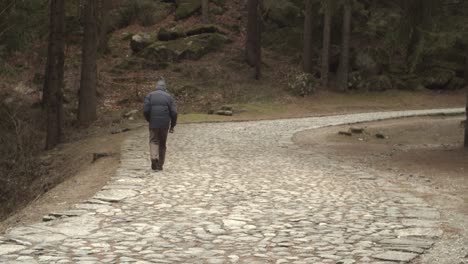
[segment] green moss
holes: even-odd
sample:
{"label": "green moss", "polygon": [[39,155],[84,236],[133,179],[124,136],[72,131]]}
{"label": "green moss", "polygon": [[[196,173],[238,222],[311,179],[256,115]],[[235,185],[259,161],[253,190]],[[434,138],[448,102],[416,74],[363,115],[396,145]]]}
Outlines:
{"label": "green moss", "polygon": [[186,37],[186,33],[179,29],[172,29],[160,28],[157,39],[161,41],[166,41],[175,40],[181,38]]}
{"label": "green moss", "polygon": [[214,33],[212,34],[202,34],[189,37],[185,38],[178,42],[174,43],[174,48],[181,51],[178,59],[190,59],[194,60],[198,59],[207,54],[215,51],[222,47],[222,45],[227,42],[227,38],[220,34]]}
{"label": "green moss", "polygon": [[188,36],[196,35],[200,34],[209,33],[218,33],[220,32],[219,28],[215,25],[211,24],[204,24],[200,25],[197,25],[192,27],[185,31],[185,34]]}
{"label": "green moss", "polygon": [[157,38],[156,34],[140,33],[133,35],[131,39],[130,46],[133,52],[137,53],[139,52],[153,43],[157,40]]}
{"label": "green moss", "polygon": [[291,26],[295,25],[299,22],[299,18],[301,15],[301,10],[292,2],[288,0],[284,0],[280,1],[276,0],[264,0],[264,7],[267,14],[267,18],[274,22],[278,25],[282,27],[287,26]]}
{"label": "green moss", "polygon": [[421,74],[420,77],[422,79],[422,83],[426,88],[431,89],[442,89],[446,87],[455,76],[455,72],[451,70],[439,68],[433,68],[431,69],[426,71]]}
{"label": "green moss", "polygon": [[171,63],[186,59],[196,60],[211,52],[218,50],[227,40],[226,36],[216,33],[210,34],[201,34],[170,41],[157,41],[139,53],[138,56],[146,60],[160,62]]}
{"label": "green moss", "polygon": [[175,15],[177,20],[184,19],[189,17],[198,11],[201,7],[201,0],[179,0],[177,6],[176,12]]}

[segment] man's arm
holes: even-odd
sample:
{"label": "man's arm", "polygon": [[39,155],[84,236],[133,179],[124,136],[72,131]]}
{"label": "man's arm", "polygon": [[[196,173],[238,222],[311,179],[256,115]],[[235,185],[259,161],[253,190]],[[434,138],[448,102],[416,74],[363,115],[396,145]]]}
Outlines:
{"label": "man's arm", "polygon": [[174,99],[171,96],[170,98],[169,109],[171,120],[171,130],[173,130],[177,123],[177,117],[178,117],[176,104]]}
{"label": "man's arm", "polygon": [[144,111],[143,111],[145,119],[149,122],[150,120],[151,106],[150,97],[149,95],[145,97],[144,102]]}

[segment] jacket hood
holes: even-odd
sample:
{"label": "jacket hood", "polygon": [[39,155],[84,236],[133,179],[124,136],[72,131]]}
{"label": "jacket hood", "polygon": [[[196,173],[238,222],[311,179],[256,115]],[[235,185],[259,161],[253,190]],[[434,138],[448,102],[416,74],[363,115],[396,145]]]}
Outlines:
{"label": "jacket hood", "polygon": [[156,90],[160,90],[167,91],[166,83],[164,79],[164,78],[161,77],[157,82],[156,85]]}

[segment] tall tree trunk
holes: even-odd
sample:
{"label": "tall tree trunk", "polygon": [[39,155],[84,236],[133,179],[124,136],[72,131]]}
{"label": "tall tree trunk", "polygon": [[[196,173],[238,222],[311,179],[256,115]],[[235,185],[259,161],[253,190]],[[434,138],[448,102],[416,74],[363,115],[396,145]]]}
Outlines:
{"label": "tall tree trunk", "polygon": [[98,24],[98,29],[99,34],[98,41],[98,51],[101,53],[108,53],[110,50],[108,45],[109,37],[109,33],[108,35],[110,25],[109,18],[110,20],[109,13],[112,8],[112,1],[110,0],[100,0],[99,2],[98,15],[99,19]]}
{"label": "tall tree trunk", "polygon": [[313,58],[312,49],[313,49],[312,42],[313,26],[312,28],[312,0],[305,0],[305,11],[304,28],[304,32],[303,55],[303,71],[307,73],[312,73],[313,67],[312,56]]}
{"label": "tall tree trunk", "polygon": [[62,90],[63,86],[64,70],[64,49],[65,43],[64,39],[65,27],[65,7],[64,0],[50,0],[50,28],[48,48],[47,66],[45,72],[45,79],[43,91],[44,106],[46,111],[47,123],[46,149],[52,149],[61,142],[63,114],[63,94]]}
{"label": "tall tree trunk", "polygon": [[255,79],[258,80],[261,78],[261,61],[262,63],[261,56],[261,46],[262,32],[262,28],[263,26],[261,17],[258,16],[258,14],[261,14],[261,10],[263,10],[263,0],[258,0],[259,2],[257,9],[257,29],[256,48],[256,52],[255,73]]}
{"label": "tall tree trunk", "polygon": [[257,52],[258,28],[258,0],[248,0],[247,4],[248,18],[247,25],[246,48],[246,56],[247,62],[251,67],[256,66],[257,56]]}
{"label": "tall tree trunk", "polygon": [[81,77],[79,95],[78,120],[81,125],[86,126],[88,125],[97,119],[96,107],[97,103],[96,95],[97,77],[97,67],[96,63],[97,55],[97,38],[98,34],[97,17],[97,13],[98,1],[92,0],[87,0],[85,4],[84,35],[82,49],[82,56]]}
{"label": "tall tree trunk", "polygon": [[465,113],[466,117],[465,122],[465,128],[464,147],[467,148],[468,148],[468,43],[465,48],[466,49],[465,54],[465,86],[467,89],[466,104]]}
{"label": "tall tree trunk", "polygon": [[342,41],[341,51],[338,72],[338,78],[337,82],[338,90],[342,91],[346,91],[348,88],[349,66],[350,41],[351,25],[351,13],[352,11],[351,0],[344,0],[344,5],[343,7],[344,11],[343,18]]}
{"label": "tall tree trunk", "polygon": [[331,17],[332,9],[331,5],[330,0],[322,1],[324,5],[324,17],[323,40],[322,50],[321,73],[321,82],[324,89],[328,87],[329,65],[329,60],[331,32]]}
{"label": "tall tree trunk", "polygon": [[209,0],[203,0],[201,1],[202,7],[202,19],[204,23],[208,23],[209,21]]}

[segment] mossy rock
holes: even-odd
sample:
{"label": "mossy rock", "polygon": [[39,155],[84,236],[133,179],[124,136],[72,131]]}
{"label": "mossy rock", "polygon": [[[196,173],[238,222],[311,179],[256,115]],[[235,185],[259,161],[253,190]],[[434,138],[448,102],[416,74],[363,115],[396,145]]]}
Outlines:
{"label": "mossy rock", "polygon": [[368,84],[367,90],[372,91],[382,91],[389,90],[393,88],[392,81],[390,77],[386,75],[377,75],[370,77],[367,81],[367,86]]}
{"label": "mossy rock", "polygon": [[426,88],[431,89],[445,89],[446,87],[456,75],[454,71],[446,69],[440,68],[433,68],[427,71],[426,71],[420,75],[421,79],[422,79],[422,83]]}
{"label": "mossy rock", "polygon": [[225,36],[217,33],[213,33],[209,34],[201,34],[175,40],[162,42],[163,41],[158,41],[149,46],[138,54],[138,56],[147,60],[159,63],[170,63],[188,59],[191,60],[196,60],[211,52],[215,51],[222,47],[228,40]]}
{"label": "mossy rock", "polygon": [[166,41],[175,40],[181,38],[186,37],[185,31],[184,33],[183,31],[176,29],[169,29],[161,28],[158,33],[157,39],[161,41]]}
{"label": "mossy rock", "polygon": [[197,25],[185,31],[186,36],[190,36],[202,34],[207,33],[220,33],[220,29],[215,25],[211,24],[203,24],[201,25]]}
{"label": "mossy rock", "polygon": [[133,33],[129,32],[125,32],[121,34],[121,40],[126,41],[130,41],[134,35]]}
{"label": "mossy rock", "polygon": [[175,15],[176,19],[178,20],[187,18],[191,16],[198,11],[201,7],[201,0],[178,0],[177,3],[177,7]]}
{"label": "mossy rock", "polygon": [[156,42],[151,45],[139,53],[138,54],[139,57],[143,58],[148,61],[160,62],[164,62],[168,63],[177,62],[178,60],[178,52],[168,46],[171,45],[171,41],[167,42]]}
{"label": "mossy rock", "polygon": [[350,87],[353,88],[366,91],[382,91],[389,90],[393,88],[393,84],[392,80],[389,76],[385,75],[375,75],[365,78],[364,78],[360,72],[357,71],[350,74]]}
{"label": "mossy rock", "polygon": [[157,40],[157,38],[155,34],[141,33],[137,34],[136,34],[131,37],[130,46],[131,50],[135,53],[137,53],[149,46]]}
{"label": "mossy rock", "polygon": [[465,87],[466,83],[464,78],[455,77],[447,84],[446,89],[447,90],[456,90],[461,89]]}
{"label": "mossy rock", "polygon": [[402,90],[409,90],[413,91],[418,90],[424,90],[425,88],[423,84],[422,77],[421,79],[418,75],[412,74],[407,74],[405,75],[401,75],[395,76],[393,80],[394,86],[396,88]]}
{"label": "mossy rock", "polygon": [[[431,64],[436,67],[448,70],[453,71],[457,73],[457,75],[463,75],[465,70],[465,65],[464,58],[459,59],[461,60],[455,60],[451,61],[440,59],[434,59]],[[464,56],[459,56],[462,57]]]}
{"label": "mossy rock", "polygon": [[272,21],[281,27],[290,26],[296,25],[301,15],[301,9],[292,2],[288,0],[284,0],[280,1],[276,0],[264,0],[264,6],[268,19]]}
{"label": "mossy rock", "polygon": [[154,22],[157,23],[161,22],[163,20],[168,17],[171,12],[173,12],[174,8],[175,8],[174,4],[169,3],[159,2],[158,5],[158,9],[154,15]]}
{"label": "mossy rock", "polygon": [[216,33],[211,33],[209,34],[203,34],[191,36],[184,39],[175,45],[176,46],[178,45],[182,51],[179,55],[179,60],[189,59],[192,60],[196,60],[211,52],[213,52],[221,48],[228,40],[226,36]]}
{"label": "mossy rock", "polygon": [[203,24],[201,25],[197,25],[190,28],[184,31],[185,30],[177,29],[169,29],[161,28],[158,34],[158,40],[163,41],[167,41],[174,40],[187,37],[188,36],[198,35],[208,33],[220,33],[220,29],[215,25],[207,24]]}

